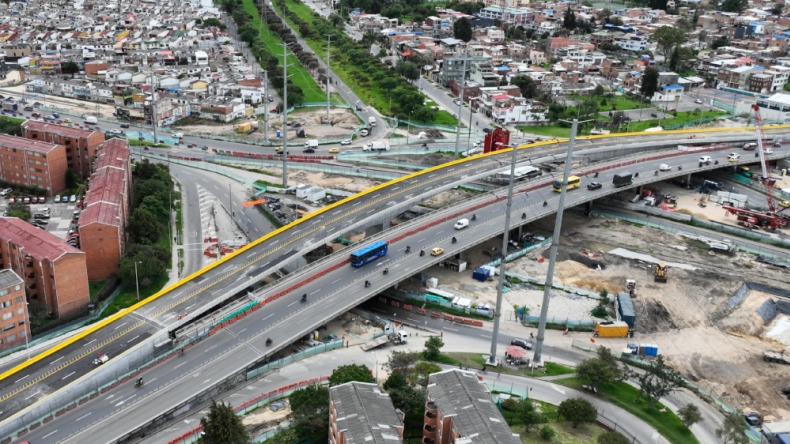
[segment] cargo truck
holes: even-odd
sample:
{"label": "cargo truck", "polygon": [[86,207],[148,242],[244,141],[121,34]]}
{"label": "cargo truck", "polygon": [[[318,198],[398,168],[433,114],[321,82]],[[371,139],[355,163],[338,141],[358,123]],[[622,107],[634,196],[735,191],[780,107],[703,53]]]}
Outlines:
{"label": "cargo truck", "polygon": [[314,150],[318,148],[319,144],[317,139],[311,139],[305,142],[304,143],[304,147],[307,148],[312,149]]}
{"label": "cargo truck", "polygon": [[97,117],[93,116],[85,116],[84,121],[85,123],[90,124],[97,124],[98,122],[98,121]]}
{"label": "cargo truck", "polygon": [[376,125],[376,119],[374,116],[370,116],[368,119],[369,124],[371,127],[375,127]]}
{"label": "cargo truck", "polygon": [[628,337],[629,327],[627,323],[622,321],[608,321],[606,322],[597,322],[595,328],[595,335],[599,337],[610,338],[623,338]]}
{"label": "cargo truck", "polygon": [[619,173],[614,175],[613,180],[614,187],[617,188],[631,185],[633,180],[633,175],[630,173],[624,172],[626,173]]}
{"label": "cargo truck", "polygon": [[619,293],[617,299],[617,310],[620,320],[628,324],[629,328],[633,330],[635,325],[635,312],[633,304],[631,297],[629,293]]}
{"label": "cargo truck", "polygon": [[363,151],[388,151],[390,148],[387,142],[380,141],[376,141],[366,145],[363,147]]}
{"label": "cargo truck", "polygon": [[369,341],[361,345],[361,348],[366,351],[379,347],[390,342],[396,345],[406,344],[408,335],[404,330],[399,330],[399,331],[383,335],[371,341]]}
{"label": "cargo truck", "polygon": [[771,362],[785,364],[787,365],[790,364],[790,353],[784,351],[765,351],[763,355],[763,360],[766,362]]}

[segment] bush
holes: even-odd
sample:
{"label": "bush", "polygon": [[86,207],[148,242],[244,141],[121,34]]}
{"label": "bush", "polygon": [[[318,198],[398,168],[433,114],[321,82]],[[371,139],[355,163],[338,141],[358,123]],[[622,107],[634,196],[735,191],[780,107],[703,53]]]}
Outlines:
{"label": "bush", "polygon": [[556,432],[553,428],[548,425],[544,425],[540,430],[540,434],[541,438],[545,441],[550,441],[556,436]]}
{"label": "bush", "polygon": [[500,404],[502,408],[507,411],[516,411],[516,408],[517,410],[519,404],[516,400],[512,398],[510,398],[503,400]]}
{"label": "bush", "polygon": [[608,317],[608,312],[606,308],[606,307],[601,304],[600,304],[591,310],[591,314],[593,317],[605,319]]}

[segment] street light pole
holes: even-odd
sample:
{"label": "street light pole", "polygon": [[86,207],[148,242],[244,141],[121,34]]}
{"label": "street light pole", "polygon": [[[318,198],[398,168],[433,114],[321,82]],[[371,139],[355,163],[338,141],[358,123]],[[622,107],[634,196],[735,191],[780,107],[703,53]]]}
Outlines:
{"label": "street light pole", "polygon": [[136,289],[136,293],[138,303],[140,301],[139,288],[139,283],[137,265],[141,262],[135,261],[134,264],[135,273]]}
{"label": "street light pole", "polygon": [[457,118],[456,138],[455,142],[454,159],[458,159],[458,154],[460,139],[461,123],[461,114],[464,98],[464,91],[466,71],[466,63],[468,51],[468,46],[465,46],[464,56],[462,63],[462,74],[460,84],[458,109]]}
{"label": "street light pole", "polygon": [[326,105],[327,123],[330,124],[330,60],[331,40],[332,34],[327,35],[328,43],[326,61]]}
{"label": "street light pole", "polygon": [[558,207],[556,211],[555,223],[550,251],[549,261],[549,265],[546,278],[539,322],[538,333],[533,362],[541,364],[542,352],[549,300],[553,283],[553,277],[556,261],[557,252],[560,241],[561,230],[565,199],[570,172],[574,146],[578,127],[578,119],[572,120],[572,128],[566,157],[561,190]]}
{"label": "street light pole", "polygon": [[410,126],[410,122],[411,116],[413,111],[409,113],[409,119],[407,122],[407,132],[406,139],[407,145],[409,144]]}
{"label": "street light pole", "polygon": [[516,161],[516,148],[511,146],[512,156],[511,161],[510,176],[508,188],[508,195],[505,214],[505,226],[503,235],[502,252],[502,257],[499,269],[499,276],[497,288],[497,296],[492,339],[490,348],[489,363],[496,364],[497,346],[497,342],[501,316],[506,259],[508,250],[510,222],[512,205],[512,200]]}

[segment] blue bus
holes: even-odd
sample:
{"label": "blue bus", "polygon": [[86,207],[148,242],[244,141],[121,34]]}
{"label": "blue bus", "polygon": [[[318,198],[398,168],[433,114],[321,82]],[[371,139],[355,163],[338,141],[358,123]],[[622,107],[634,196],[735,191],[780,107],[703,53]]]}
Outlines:
{"label": "blue bus", "polygon": [[358,268],[381,257],[385,256],[388,250],[388,241],[377,241],[350,254],[351,265]]}

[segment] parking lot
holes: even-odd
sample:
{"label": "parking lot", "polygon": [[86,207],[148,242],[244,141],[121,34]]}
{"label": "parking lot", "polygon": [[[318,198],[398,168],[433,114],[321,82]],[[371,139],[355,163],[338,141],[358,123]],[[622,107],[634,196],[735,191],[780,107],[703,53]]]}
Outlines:
{"label": "parking lot", "polygon": [[[33,222],[41,228],[64,240],[68,240],[70,235],[77,232],[77,226],[78,216],[81,211],[77,206],[79,201],[64,203],[54,203],[52,197],[48,197],[45,203],[27,204],[31,215],[31,220],[27,222]],[[0,214],[5,215],[9,205],[9,199],[0,199]]]}

